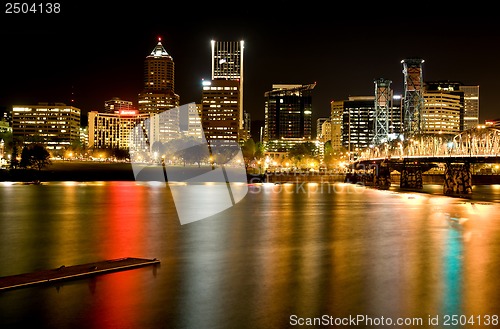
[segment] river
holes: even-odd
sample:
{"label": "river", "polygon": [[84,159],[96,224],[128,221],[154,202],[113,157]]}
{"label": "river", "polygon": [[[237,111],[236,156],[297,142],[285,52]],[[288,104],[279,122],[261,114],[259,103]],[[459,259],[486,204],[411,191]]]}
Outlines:
{"label": "river", "polygon": [[[0,328],[267,328],[312,327],[403,328],[481,328],[498,326],[500,285],[500,185],[476,186],[473,199],[465,199],[442,196],[438,185],[425,186],[424,193],[401,191],[395,187],[385,191],[345,183],[250,184],[246,195],[233,206],[216,213],[209,211],[213,196],[207,191],[181,206],[200,213],[202,219],[185,224],[181,223],[176,203],[168,185],[149,182],[47,182],[40,185],[25,185],[8,182],[0,183],[0,276],[4,276],[122,257],[158,258],[161,266],[140,268],[55,284],[21,288],[0,292]],[[465,324],[452,326],[452,322]]]}

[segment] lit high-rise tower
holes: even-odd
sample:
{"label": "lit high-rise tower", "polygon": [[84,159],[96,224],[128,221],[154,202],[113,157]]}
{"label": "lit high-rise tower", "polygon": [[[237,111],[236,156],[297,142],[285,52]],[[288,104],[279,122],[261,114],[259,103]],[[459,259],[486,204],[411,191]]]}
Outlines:
{"label": "lit high-rise tower", "polygon": [[297,84],[274,84],[272,90],[264,93],[265,101],[265,124],[264,139],[266,142],[274,140],[299,140],[303,141],[310,140],[312,136],[312,92],[317,83],[303,85]]}
{"label": "lit high-rise tower", "polygon": [[139,95],[139,112],[156,113],[161,112],[167,109],[179,106],[179,97],[174,90],[174,78],[175,68],[173,59],[166,51],[161,42],[160,37],[156,46],[146,58],[144,62],[144,85],[143,90]]}
{"label": "lit high-rise tower", "polygon": [[143,90],[138,97],[138,107],[140,113],[150,113],[157,114],[154,119],[158,122],[153,126],[158,127],[149,133],[151,133],[150,139],[165,142],[177,137],[180,132],[180,121],[178,109],[173,109],[179,107],[180,103],[179,95],[175,94],[174,85],[175,80],[174,78],[175,68],[173,58],[167,52],[163,46],[160,38],[158,38],[158,43],[144,61],[144,85]]}
{"label": "lit high-rise tower", "polygon": [[212,63],[212,80],[230,80],[239,81],[238,91],[239,95],[238,118],[238,128],[241,135],[244,131],[243,89],[244,73],[243,75],[244,41],[228,42],[220,42],[213,40],[211,41]]}
{"label": "lit high-rise tower", "polygon": [[464,125],[463,129],[466,130],[478,127],[479,121],[479,85],[460,85],[460,90],[464,92]]}

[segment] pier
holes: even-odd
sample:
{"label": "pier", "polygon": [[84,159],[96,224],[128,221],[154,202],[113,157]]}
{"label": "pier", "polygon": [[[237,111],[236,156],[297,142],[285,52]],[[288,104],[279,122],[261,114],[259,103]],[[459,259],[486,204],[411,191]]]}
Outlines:
{"label": "pier", "polygon": [[44,270],[27,273],[8,276],[0,277],[0,291],[29,286],[40,284],[54,283],[59,281],[76,279],[118,271],[131,269],[151,265],[155,265],[161,262],[155,258],[149,259],[126,257],[128,258],[123,258],[107,260],[90,263],[68,266],[63,265],[54,269]]}

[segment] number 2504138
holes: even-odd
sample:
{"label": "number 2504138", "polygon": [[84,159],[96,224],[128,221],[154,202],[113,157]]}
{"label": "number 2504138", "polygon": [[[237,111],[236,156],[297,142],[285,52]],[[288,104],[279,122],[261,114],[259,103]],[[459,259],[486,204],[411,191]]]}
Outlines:
{"label": "number 2504138", "polygon": [[61,12],[61,3],[19,3],[6,2],[5,5],[5,14],[57,14]]}

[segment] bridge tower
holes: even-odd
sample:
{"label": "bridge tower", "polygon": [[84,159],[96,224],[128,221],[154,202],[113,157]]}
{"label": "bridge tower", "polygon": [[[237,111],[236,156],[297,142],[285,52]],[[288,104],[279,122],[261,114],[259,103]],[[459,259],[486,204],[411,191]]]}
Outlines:
{"label": "bridge tower", "polygon": [[381,78],[374,80],[375,85],[374,124],[374,131],[373,144],[378,145],[388,141],[389,137],[389,129],[390,113],[392,106],[392,91],[390,86],[392,81]]}
{"label": "bridge tower", "polygon": [[422,65],[425,60],[418,58],[411,58],[400,61],[403,65],[404,82],[403,129],[402,128],[405,139],[407,139],[416,134],[421,133],[422,123],[422,112],[424,108],[423,85]]}

